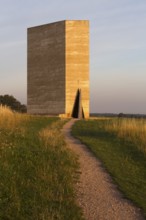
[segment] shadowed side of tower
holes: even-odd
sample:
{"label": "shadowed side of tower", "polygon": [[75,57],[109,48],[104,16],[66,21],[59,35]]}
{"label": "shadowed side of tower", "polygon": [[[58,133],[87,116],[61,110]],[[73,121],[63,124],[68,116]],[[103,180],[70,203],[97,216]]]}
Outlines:
{"label": "shadowed side of tower", "polygon": [[74,108],[78,91],[79,93],[78,105],[80,106],[77,111],[79,115],[89,116],[89,22],[84,20],[70,21],[67,20],[30,28],[28,28],[28,55],[27,66],[28,70],[27,93],[27,111],[31,114],[44,114],[55,115],[64,114],[69,117],[73,116]]}
{"label": "shadowed side of tower", "polygon": [[50,24],[43,25],[31,28],[28,29],[28,59],[27,64],[28,64],[27,99],[27,107],[28,113],[33,114],[60,114],[65,112],[65,21],[61,22],[58,22]]}

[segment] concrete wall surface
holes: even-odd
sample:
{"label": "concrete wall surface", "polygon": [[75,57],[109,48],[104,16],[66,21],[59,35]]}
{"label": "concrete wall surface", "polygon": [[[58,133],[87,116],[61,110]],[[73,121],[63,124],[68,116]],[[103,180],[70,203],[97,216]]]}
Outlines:
{"label": "concrete wall surface", "polygon": [[64,21],[30,28],[28,30],[28,74],[28,82],[27,93],[28,98],[27,102],[28,106],[28,113],[35,114],[60,114],[65,112],[65,23]]}
{"label": "concrete wall surface", "polygon": [[66,113],[71,113],[74,103],[78,88],[79,89],[81,90],[82,98],[82,105],[85,116],[86,117],[90,116],[89,115],[89,21],[85,20],[79,20],[75,21],[66,21]]}

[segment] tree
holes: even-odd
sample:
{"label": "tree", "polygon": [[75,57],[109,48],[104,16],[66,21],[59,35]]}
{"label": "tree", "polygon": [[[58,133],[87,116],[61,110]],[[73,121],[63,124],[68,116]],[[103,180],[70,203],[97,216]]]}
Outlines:
{"label": "tree", "polygon": [[120,117],[120,118],[125,116],[124,113],[120,113],[119,112],[118,117]]}
{"label": "tree", "polygon": [[19,112],[24,112],[22,113],[26,112],[26,106],[22,104],[15,98],[11,95],[0,95],[0,105],[5,105],[9,107],[13,110]]}

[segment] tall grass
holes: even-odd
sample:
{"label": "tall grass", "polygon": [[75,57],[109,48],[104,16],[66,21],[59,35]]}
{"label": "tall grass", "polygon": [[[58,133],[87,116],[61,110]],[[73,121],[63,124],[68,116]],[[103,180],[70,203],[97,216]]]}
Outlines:
{"label": "tall grass", "polygon": [[133,142],[139,149],[140,150],[145,154],[146,154],[146,120],[144,119],[115,119],[113,120],[108,120],[104,125],[105,130],[115,133],[119,138],[122,138],[129,141]]}
{"label": "tall grass", "polygon": [[65,122],[57,118],[53,118],[34,116],[30,116],[18,114],[5,107],[1,107],[0,110],[0,187],[0,219],[15,220],[47,220],[45,219],[54,220],[63,220],[74,219],[78,220],[82,219],[81,211],[76,204],[75,200],[74,183],[77,177],[76,172],[78,168],[76,157],[71,152],[67,150],[66,145],[60,131],[60,129]]}
{"label": "tall grass", "polygon": [[12,130],[10,131],[17,129],[21,123],[29,119],[29,116],[27,116],[24,114],[17,113],[12,111],[9,107],[0,105],[0,129],[8,130]]}
{"label": "tall grass", "polygon": [[25,135],[25,125],[29,120],[31,117],[24,114],[16,113],[13,111],[8,107],[0,105],[0,146],[1,150],[3,148],[9,147],[8,148],[14,147],[15,144],[14,143],[17,139],[18,137],[18,141],[21,137],[22,139]]}

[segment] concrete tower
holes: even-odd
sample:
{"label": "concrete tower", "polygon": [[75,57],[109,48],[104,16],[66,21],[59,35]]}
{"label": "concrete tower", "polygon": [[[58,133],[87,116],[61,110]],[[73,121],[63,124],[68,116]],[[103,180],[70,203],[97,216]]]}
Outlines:
{"label": "concrete tower", "polygon": [[79,117],[89,117],[89,21],[85,20],[65,20],[67,21],[62,21],[30,28],[28,28],[28,70],[27,109],[29,114],[48,114],[54,115],[65,114],[66,116]]}

